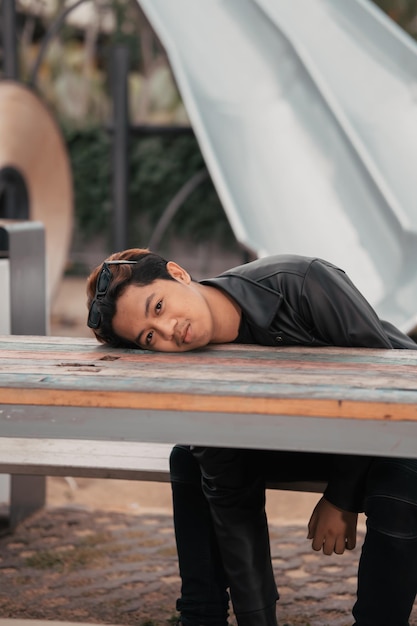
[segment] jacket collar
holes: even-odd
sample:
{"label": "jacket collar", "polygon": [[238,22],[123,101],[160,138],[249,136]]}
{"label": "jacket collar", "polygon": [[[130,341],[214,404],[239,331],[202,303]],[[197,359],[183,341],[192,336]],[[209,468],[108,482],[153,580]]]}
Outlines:
{"label": "jacket collar", "polygon": [[219,288],[225,292],[236,301],[248,320],[258,326],[266,329],[269,328],[282,302],[282,295],[275,291],[258,283],[247,277],[231,273],[225,273],[218,277],[201,281],[202,284],[209,285]]}

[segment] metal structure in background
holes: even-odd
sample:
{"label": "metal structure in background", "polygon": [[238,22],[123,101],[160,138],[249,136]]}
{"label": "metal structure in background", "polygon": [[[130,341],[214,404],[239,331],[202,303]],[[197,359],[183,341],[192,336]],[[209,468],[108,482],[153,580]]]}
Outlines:
{"label": "metal structure in background", "polygon": [[128,96],[129,52],[127,46],[121,44],[113,47],[112,51],[110,72],[112,91],[113,112],[112,119],[113,138],[112,145],[113,183],[113,244],[115,252],[127,248],[128,198],[128,137],[129,129]]}
{"label": "metal structure in background", "polygon": [[2,0],[2,15],[1,13],[3,28],[2,27],[3,49],[3,63],[4,77],[10,79],[18,79],[18,62],[17,53],[16,30],[16,21],[15,0]]}
{"label": "metal structure in background", "polygon": [[154,229],[148,245],[148,248],[153,251],[157,251],[159,247],[166,230],[178,211],[187,199],[200,184],[209,178],[208,170],[205,168],[198,171],[186,181],[174,196],[165,209],[158,221]]}
{"label": "metal structure in background", "polygon": [[10,286],[11,334],[20,335],[46,335],[48,329],[46,303],[46,273],[45,250],[45,233],[43,224],[35,221],[17,220],[0,220],[0,257],[9,259],[10,277]]}
{"label": "metal structure in background", "polygon": [[[39,222],[23,220],[0,220],[0,263],[2,283],[2,303],[1,332],[7,331],[15,335],[46,335],[48,322],[46,299],[45,233],[43,225]],[[11,530],[21,521],[44,505],[46,493],[45,477],[34,476],[14,475],[10,477],[2,475],[0,483],[1,502],[9,502],[9,509],[3,511],[0,520],[0,530]]]}

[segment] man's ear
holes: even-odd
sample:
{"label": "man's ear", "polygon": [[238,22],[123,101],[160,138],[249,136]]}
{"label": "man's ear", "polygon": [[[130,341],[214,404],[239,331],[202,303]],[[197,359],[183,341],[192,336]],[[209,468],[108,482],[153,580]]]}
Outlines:
{"label": "man's ear", "polygon": [[186,270],[176,263],[172,261],[169,261],[166,266],[168,272],[174,279],[187,284],[191,284],[191,276]]}

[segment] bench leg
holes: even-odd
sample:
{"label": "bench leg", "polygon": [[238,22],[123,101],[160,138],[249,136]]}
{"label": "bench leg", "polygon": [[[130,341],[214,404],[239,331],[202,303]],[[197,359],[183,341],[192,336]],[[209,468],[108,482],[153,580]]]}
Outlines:
{"label": "bench leg", "polygon": [[10,503],[8,509],[8,513],[0,519],[0,531],[3,533],[13,531],[18,524],[45,505],[46,495],[46,478],[43,476],[11,475],[10,480]]}

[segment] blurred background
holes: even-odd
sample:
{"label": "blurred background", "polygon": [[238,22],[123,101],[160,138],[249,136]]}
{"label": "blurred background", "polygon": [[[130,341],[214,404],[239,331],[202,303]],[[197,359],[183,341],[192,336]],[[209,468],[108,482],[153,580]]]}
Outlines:
{"label": "blurred background", "polygon": [[[16,0],[18,79],[33,86],[52,112],[63,134],[70,158],[74,190],[74,229],[66,274],[86,275],[93,265],[115,249],[112,209],[112,160],[113,110],[111,76],[112,57],[117,46],[126,46],[128,51],[128,112],[129,124],[127,209],[128,213],[127,246],[146,246],[163,211],[181,187],[196,173],[204,167],[204,161],[189,123],[187,113],[176,85],[164,50],[137,3],[125,0],[83,2],[68,14],[57,30],[53,27],[65,7],[75,5],[57,0]],[[158,243],[160,251],[169,255],[186,245],[190,250],[190,256],[201,255],[203,264],[213,257],[213,246],[227,254],[240,252],[209,176],[195,190],[184,203]]]}
{"label": "blurred background", "polygon": [[[73,219],[64,270],[65,288],[61,283],[54,293],[51,304],[53,333],[85,335],[84,321],[79,312],[80,291],[88,272],[106,256],[120,247],[146,246],[151,242],[154,249],[185,264],[196,278],[218,272],[249,259],[252,253],[237,242],[209,174],[191,125],[164,48],[137,2],[126,0],[80,0],[71,3],[58,0],[14,0],[15,37],[4,28],[6,19],[10,19],[10,0],[2,0],[1,59],[0,79],[12,79],[33,89],[51,113],[62,135],[69,159],[73,194]],[[117,109],[126,105],[128,133],[121,141],[126,154],[121,181],[126,183],[126,193],[122,200],[125,223],[121,233],[115,213],[120,194],[114,184],[117,135]],[[417,38],[417,0],[375,0],[375,4],[413,38]],[[118,75],[120,68],[127,73],[126,103],[117,104],[117,96],[124,88],[123,77]],[[14,59],[6,58],[5,46],[15,46]],[[0,193],[0,217],[5,217],[5,204]],[[171,205],[171,218],[167,218],[166,209]],[[55,177],[51,166],[51,185]],[[248,95],[253,87],[248,81]]]}

